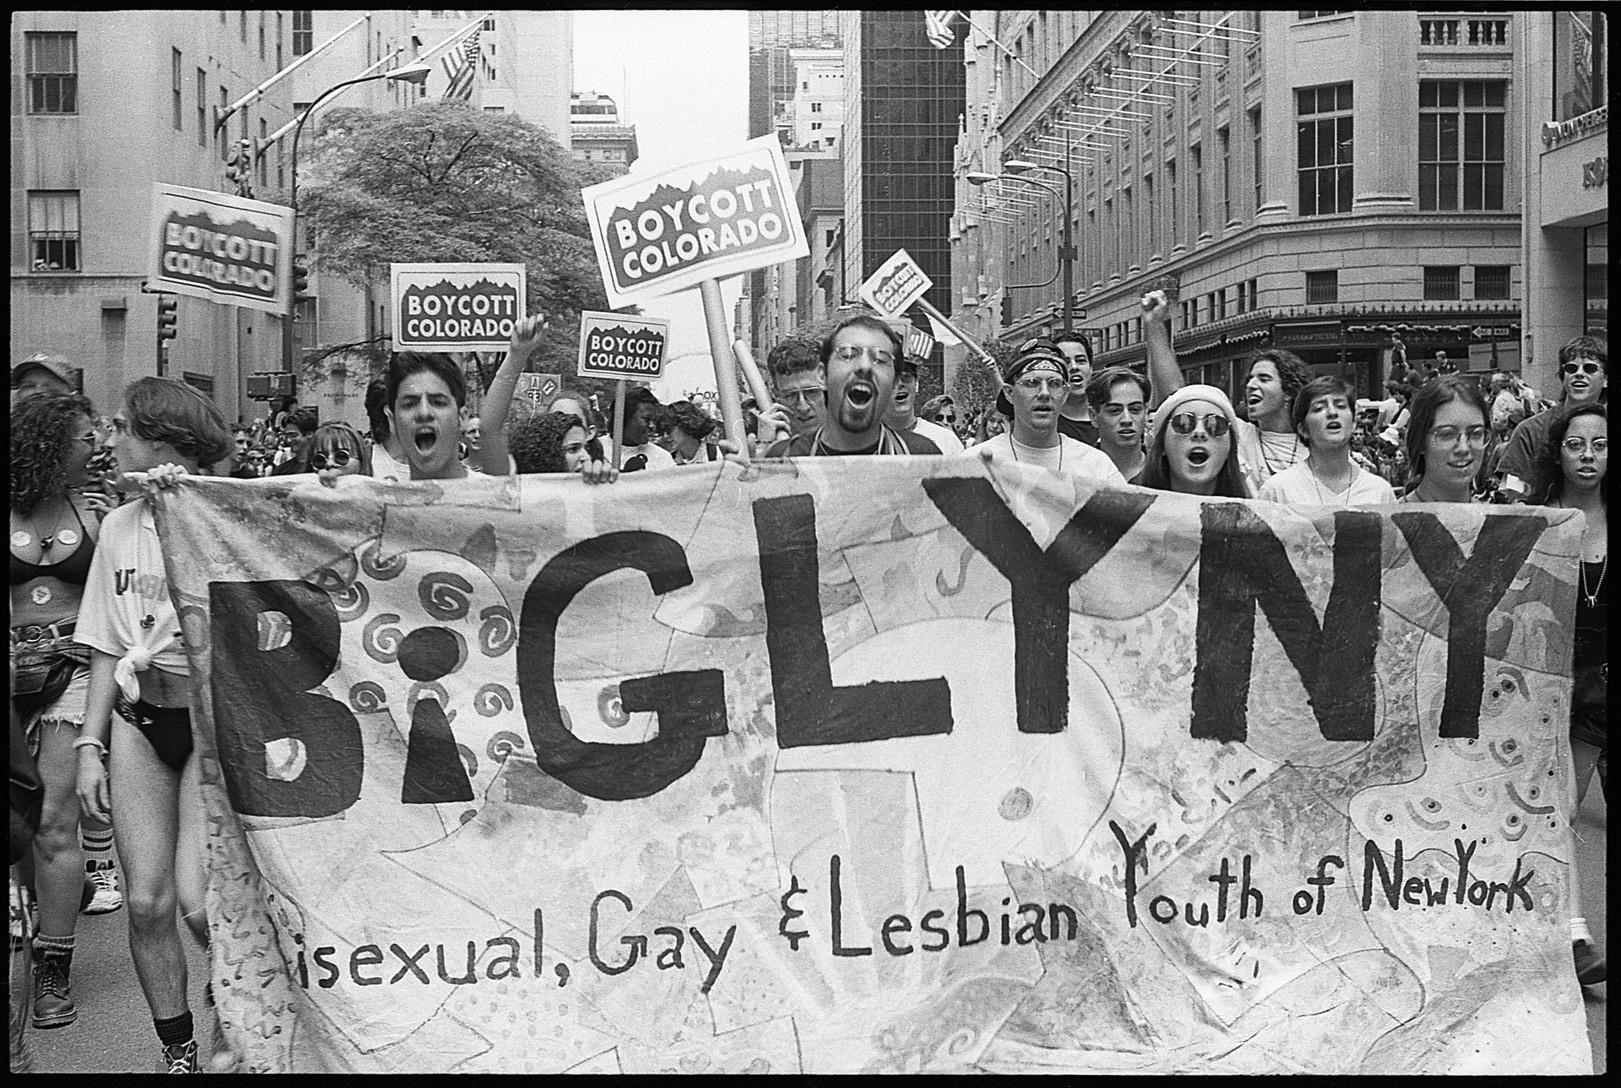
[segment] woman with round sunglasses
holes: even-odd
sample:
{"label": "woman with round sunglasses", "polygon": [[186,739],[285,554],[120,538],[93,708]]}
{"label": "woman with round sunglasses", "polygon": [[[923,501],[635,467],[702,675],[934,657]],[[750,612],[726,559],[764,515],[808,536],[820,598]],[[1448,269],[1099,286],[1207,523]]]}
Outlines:
{"label": "woman with round sunglasses", "polygon": [[[1283,349],[1269,348],[1259,351],[1252,359],[1245,385],[1247,421],[1234,418],[1233,437],[1239,468],[1251,493],[1256,493],[1270,477],[1304,460],[1308,453],[1293,422],[1292,408],[1299,391],[1312,379],[1310,370],[1299,357]],[[1148,368],[1154,398],[1165,397],[1184,387],[1185,380],[1176,362],[1171,340],[1170,321],[1171,302],[1163,290],[1154,290],[1141,297]]]}
{"label": "woman with round sunglasses", "polygon": [[1185,385],[1168,396],[1153,417],[1148,450],[1137,482],[1143,487],[1188,494],[1234,498],[1251,498],[1235,453],[1233,435],[1238,420],[1230,402],[1224,393],[1211,385]]}
{"label": "woman with round sunglasses", "polygon": [[1405,439],[1410,485],[1401,498],[1401,502],[1458,502],[1484,501],[1477,487],[1489,437],[1489,412],[1475,382],[1459,375],[1447,375],[1429,383],[1412,399],[1410,422]]}
{"label": "woman with round sunglasses", "polygon": [[371,476],[370,453],[356,430],[346,423],[334,421],[320,425],[309,438],[308,469],[315,472],[323,486],[335,487],[339,477],[353,475]]}
{"label": "woman with round sunglasses", "polygon": [[[1607,582],[1607,504],[1603,487],[1607,473],[1607,408],[1590,400],[1567,409],[1558,416],[1549,432],[1549,453],[1541,469],[1551,481],[1545,500],[1547,506],[1583,511],[1584,517],[1573,642],[1571,744],[1579,810],[1596,769],[1607,799],[1607,677],[1608,667],[1607,618],[1612,593]],[[1585,986],[1603,982],[1607,976],[1605,958],[1582,917],[1580,879],[1571,880],[1571,932],[1578,981]]]}

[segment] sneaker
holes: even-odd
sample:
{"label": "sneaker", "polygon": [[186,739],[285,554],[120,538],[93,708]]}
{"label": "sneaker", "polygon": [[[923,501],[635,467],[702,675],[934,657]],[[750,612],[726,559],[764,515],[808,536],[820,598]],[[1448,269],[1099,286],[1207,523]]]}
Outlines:
{"label": "sneaker", "polygon": [[87,862],[86,887],[92,893],[82,909],[84,915],[98,915],[118,911],[123,905],[123,897],[119,888],[116,867],[112,862]]}
{"label": "sneaker", "polygon": [[1573,952],[1576,975],[1581,986],[1597,985],[1607,980],[1607,965],[1605,955],[1590,941],[1573,942]]}
{"label": "sneaker", "polygon": [[170,1045],[162,1047],[162,1057],[160,1072],[185,1074],[201,1072],[198,1047],[196,1040],[190,1040],[184,1043]]}
{"label": "sneaker", "polygon": [[33,961],[34,975],[34,995],[32,1024],[35,1028],[48,1029],[70,1025],[77,1019],[77,1010],[71,996],[68,971],[62,960],[55,956],[36,956]]}

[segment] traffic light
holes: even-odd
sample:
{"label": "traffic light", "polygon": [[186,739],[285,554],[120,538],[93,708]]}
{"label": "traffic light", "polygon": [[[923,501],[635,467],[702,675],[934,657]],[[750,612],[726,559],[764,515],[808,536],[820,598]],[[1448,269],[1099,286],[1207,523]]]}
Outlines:
{"label": "traffic light", "polygon": [[306,256],[295,256],[293,262],[293,292],[295,298],[300,299],[309,297],[309,270]]}
{"label": "traffic light", "polygon": [[1000,310],[1001,325],[1008,328],[1013,324],[1012,303],[1011,292],[1005,289],[1001,297]]}
{"label": "traffic light", "polygon": [[174,339],[177,335],[177,300],[168,296],[161,296],[158,301],[157,334],[159,341]]}

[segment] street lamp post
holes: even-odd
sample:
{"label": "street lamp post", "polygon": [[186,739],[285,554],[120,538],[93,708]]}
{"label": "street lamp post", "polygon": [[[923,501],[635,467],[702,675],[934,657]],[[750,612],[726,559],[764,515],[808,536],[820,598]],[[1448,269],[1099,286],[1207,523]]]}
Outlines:
{"label": "street lamp post", "polygon": [[[294,261],[298,258],[298,162],[299,141],[304,123],[325,99],[343,89],[361,83],[379,80],[404,81],[419,87],[423,86],[433,70],[431,65],[419,63],[401,67],[391,71],[344,81],[330,87],[321,93],[300,116],[294,128],[291,146],[291,166],[290,205],[293,221],[293,239]],[[294,298],[282,324],[282,359],[284,372],[293,372],[293,311],[297,306]]]}
{"label": "street lamp post", "polygon": [[[1062,277],[1063,298],[1062,317],[1064,332],[1072,332],[1074,327],[1073,269],[1076,254],[1072,234],[1073,204],[1073,189],[1072,176],[1067,169],[1014,159],[1003,164],[1015,173],[993,174],[972,171],[965,176],[970,184],[983,185],[993,181],[1014,180],[1041,188],[1057,197],[1062,196],[1064,208],[1059,259],[1059,273]],[[1019,171],[1029,169],[1049,169],[1064,175],[1065,185],[1062,193],[1055,187],[1039,180],[1023,176]],[[1053,281],[1050,277],[1044,284],[1008,284],[1006,288],[1047,286]]]}

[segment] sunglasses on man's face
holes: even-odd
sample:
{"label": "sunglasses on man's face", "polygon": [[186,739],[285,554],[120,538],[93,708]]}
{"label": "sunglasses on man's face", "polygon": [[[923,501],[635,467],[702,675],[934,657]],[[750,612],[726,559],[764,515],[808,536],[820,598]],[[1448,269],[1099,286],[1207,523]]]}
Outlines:
{"label": "sunglasses on man's face", "polygon": [[1201,422],[1206,433],[1212,437],[1221,437],[1228,434],[1230,427],[1228,419],[1220,413],[1208,413],[1201,417],[1191,412],[1181,412],[1171,416],[1168,421],[1170,428],[1179,435],[1190,435]]}
{"label": "sunglasses on man's face", "polygon": [[1602,366],[1598,363],[1589,361],[1578,362],[1569,362],[1561,365],[1560,370],[1561,374],[1566,375],[1581,373],[1592,375],[1602,372]]}
{"label": "sunglasses on man's face", "polygon": [[953,424],[957,421],[957,416],[954,414],[943,414],[938,418],[942,423]]}
{"label": "sunglasses on man's face", "polygon": [[312,455],[310,462],[312,467],[318,471],[330,468],[344,468],[355,458],[347,449],[335,449],[330,455],[318,452]]}

